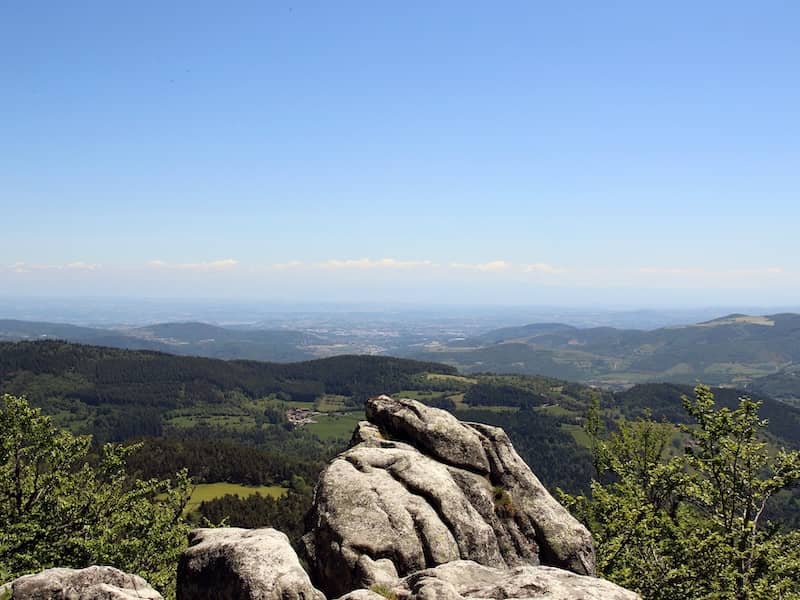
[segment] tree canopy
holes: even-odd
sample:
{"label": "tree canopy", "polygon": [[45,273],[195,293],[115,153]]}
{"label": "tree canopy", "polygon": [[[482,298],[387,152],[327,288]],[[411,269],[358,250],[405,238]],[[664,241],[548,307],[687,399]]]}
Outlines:
{"label": "tree canopy", "polygon": [[800,533],[783,531],[763,517],[772,496],[800,482],[800,452],[781,450],[772,453],[763,435],[767,423],[758,416],[760,404],[744,396],[735,409],[716,407],[711,389],[698,385],[692,398],[683,397],[683,405],[694,423],[677,427],[645,418],[619,424],[619,430],[603,437],[596,404],[587,418],[587,432],[592,437],[599,480],[592,481],[591,493],[584,496],[561,495],[571,509],[591,528],[598,547],[598,564],[601,574],[618,583],[640,592],[646,600],[711,599],[757,600],[800,598]]}
{"label": "tree canopy", "polygon": [[28,404],[26,398],[5,394],[0,403],[0,577],[3,581],[24,574],[55,566],[80,568],[93,564],[107,564],[141,575],[168,596],[174,592],[174,570],[178,555],[185,545],[188,528],[181,514],[188,498],[189,480],[184,471],[171,479],[138,480],[129,476],[125,468],[126,458],[135,447],[109,443],[92,452],[91,436],[77,436],[55,427],[50,418]]}

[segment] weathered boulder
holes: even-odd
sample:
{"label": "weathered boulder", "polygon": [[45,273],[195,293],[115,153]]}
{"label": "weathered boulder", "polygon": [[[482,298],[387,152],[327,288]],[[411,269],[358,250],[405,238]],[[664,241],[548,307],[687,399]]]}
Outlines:
{"label": "weathered boulder", "polygon": [[[543,566],[522,566],[506,570],[483,566],[471,561],[461,560],[417,572],[405,578],[392,590],[396,597],[406,600],[482,600],[490,598],[501,598],[509,600],[638,600],[638,595],[602,579],[580,575],[561,569]],[[357,596],[349,595],[347,600],[357,600]]]}
{"label": "weathered boulder", "polygon": [[411,400],[397,400],[383,396],[368,400],[365,411],[369,422],[361,422],[354,433],[351,448],[333,460],[320,477],[310,518],[310,530],[304,537],[304,546],[313,577],[328,595],[335,596],[377,584],[393,587],[405,575],[464,558],[486,566],[507,569],[522,565],[552,565],[582,574],[594,574],[594,550],[590,534],[548,492],[514,450],[506,434],[499,428],[461,422],[449,413]]}
{"label": "weathered boulder", "polygon": [[0,587],[0,598],[10,598],[10,600],[131,600],[135,599],[154,600],[161,600],[162,596],[142,578],[109,566],[92,566],[84,569],[53,568],[34,574],[23,576]]}
{"label": "weathered boulder", "polygon": [[405,439],[421,451],[446,464],[467,469],[484,475],[488,474],[491,468],[481,438],[472,430],[447,411],[429,407],[413,400],[396,400],[386,396],[379,396],[368,401],[365,406],[367,420],[387,432],[400,439]]}
{"label": "weathered boulder", "polygon": [[356,590],[345,595],[337,600],[386,600],[386,596],[371,590],[359,589],[361,590]]}
{"label": "weathered boulder", "polygon": [[286,535],[273,529],[207,528],[191,531],[189,541],[189,548],[181,555],[178,567],[177,600],[325,600],[324,594],[314,588],[290,544]]}

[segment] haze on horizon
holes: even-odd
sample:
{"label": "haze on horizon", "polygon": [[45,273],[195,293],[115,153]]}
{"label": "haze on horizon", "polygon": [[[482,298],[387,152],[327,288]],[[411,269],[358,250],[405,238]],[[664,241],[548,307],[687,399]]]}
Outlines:
{"label": "haze on horizon", "polygon": [[93,1],[76,4],[5,3],[0,9],[0,293],[1,297],[205,298],[323,302],[667,307],[796,305],[800,292],[800,118],[800,39],[796,34],[800,4],[773,2],[580,3],[557,7],[538,3],[284,3],[142,2],[124,5]]}

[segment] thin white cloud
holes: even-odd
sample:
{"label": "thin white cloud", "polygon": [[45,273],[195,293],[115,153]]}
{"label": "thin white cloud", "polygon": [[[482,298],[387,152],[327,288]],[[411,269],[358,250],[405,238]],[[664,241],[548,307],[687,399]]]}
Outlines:
{"label": "thin white cloud", "polygon": [[476,270],[484,272],[496,272],[507,271],[512,268],[512,264],[506,261],[502,260],[495,260],[490,262],[482,263],[475,266]]}
{"label": "thin white cloud", "polygon": [[343,260],[335,259],[331,259],[321,262],[315,263],[315,267],[323,269],[402,269],[429,268],[437,266],[434,262],[427,260],[400,260],[392,258],[373,259],[365,258],[359,259],[349,259]]}
{"label": "thin white cloud", "polygon": [[482,272],[501,272],[513,270],[514,265],[508,261],[502,260],[494,260],[481,263],[457,263],[459,262],[450,263],[450,268],[460,270],[468,270]]}
{"label": "thin white cloud", "polygon": [[23,262],[17,262],[8,266],[8,270],[17,273],[24,273],[29,272],[30,268]]}
{"label": "thin white cloud", "polygon": [[99,269],[101,265],[93,263],[88,263],[81,261],[77,261],[70,263],[66,264],[63,268],[73,270],[86,270],[93,271]]}
{"label": "thin white cloud", "polygon": [[83,271],[94,271],[100,269],[102,265],[94,263],[90,263],[79,261],[63,264],[42,264],[28,263],[19,261],[5,267],[7,270],[17,273],[28,273],[36,271],[60,271],[64,270]]}
{"label": "thin white cloud", "polygon": [[436,269],[442,271],[470,271],[482,273],[523,273],[556,274],[565,272],[567,270],[543,262],[518,265],[502,259],[474,263],[452,262],[448,264],[441,264],[434,261],[425,259],[415,260],[406,260],[394,258],[386,258],[374,259],[365,257],[357,259],[330,259],[314,262],[306,262],[298,260],[292,260],[260,267],[255,266],[254,269],[265,268],[281,271],[308,269],[327,270],[376,270],[380,269],[393,270]]}
{"label": "thin white cloud", "polygon": [[544,286],[552,285],[600,289],[615,287],[640,287],[650,289],[742,289],[763,286],[800,286],[800,270],[775,265],[753,266],[707,267],[700,265],[586,266],[574,265],[566,267],[545,262],[513,262],[502,259],[474,262],[439,263],[429,259],[365,258],[335,258],[320,260],[289,260],[278,263],[241,263],[234,258],[182,263],[155,259],[146,263],[130,264],[100,264],[87,261],[74,261],[61,264],[48,264],[20,261],[0,265],[0,273],[4,278],[35,279],[95,278],[99,281],[119,275],[149,271],[174,274],[176,282],[181,281],[180,273],[192,280],[191,273],[205,273],[210,280],[216,274],[243,277],[254,274],[294,283],[332,276],[358,281],[373,278],[389,281],[412,280],[417,283],[431,280],[443,286],[456,281],[460,285],[489,280],[501,283]]}
{"label": "thin white cloud", "polygon": [[231,258],[203,262],[189,263],[169,263],[159,259],[148,261],[147,266],[160,269],[169,269],[191,271],[214,271],[230,269],[235,267],[239,264],[238,260]]}
{"label": "thin white cloud", "polygon": [[522,270],[526,273],[557,274],[565,272],[565,269],[556,267],[552,265],[545,263],[538,262],[540,263],[534,263],[523,265]]}

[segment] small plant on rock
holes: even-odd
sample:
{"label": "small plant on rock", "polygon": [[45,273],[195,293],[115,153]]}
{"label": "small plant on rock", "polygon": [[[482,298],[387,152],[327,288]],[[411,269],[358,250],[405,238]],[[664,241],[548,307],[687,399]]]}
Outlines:
{"label": "small plant on rock", "polygon": [[397,600],[397,595],[387,586],[383,584],[373,584],[370,588],[371,591],[382,596],[388,600]]}
{"label": "small plant on rock", "polygon": [[508,491],[501,486],[494,486],[492,489],[493,498],[496,512],[500,517],[505,518],[513,517],[516,513],[516,508]]}

